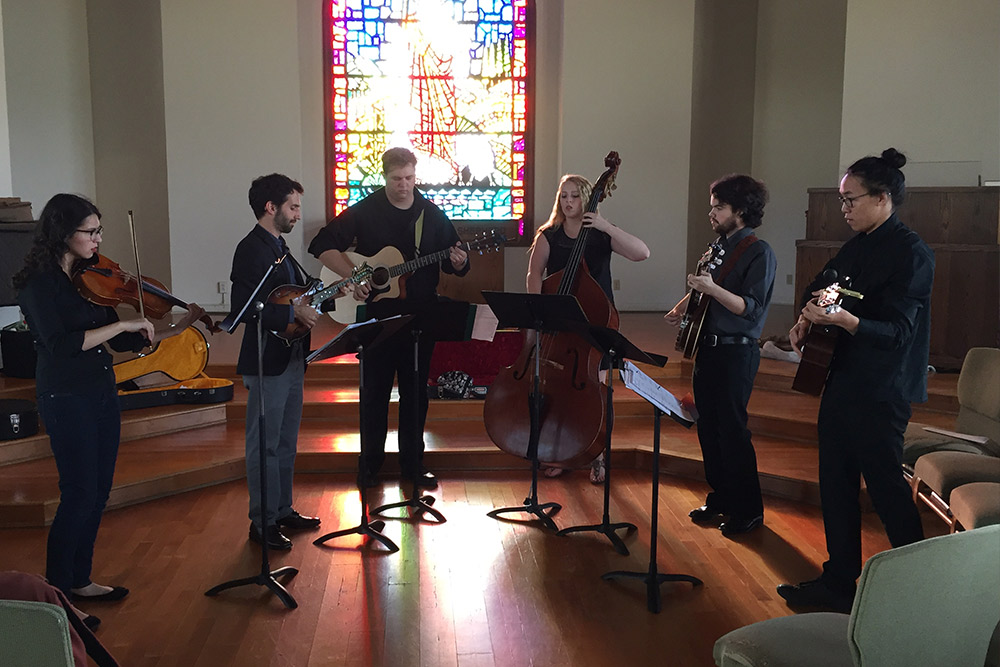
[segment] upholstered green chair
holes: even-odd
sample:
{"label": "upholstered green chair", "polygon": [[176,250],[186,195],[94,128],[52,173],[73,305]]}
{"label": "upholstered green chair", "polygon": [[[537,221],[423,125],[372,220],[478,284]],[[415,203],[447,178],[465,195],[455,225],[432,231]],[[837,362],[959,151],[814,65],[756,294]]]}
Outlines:
{"label": "upholstered green chair", "polygon": [[740,628],[720,638],[714,646],[714,660],[719,667],[978,667],[985,665],[992,637],[1000,622],[1000,526],[995,525],[938,537],[880,553],[865,562],[851,614],[811,613],[772,619]]}
{"label": "upholstered green chair", "polygon": [[59,606],[44,602],[12,600],[0,600],[0,665],[7,667],[73,667],[74,663],[69,625],[65,610]]}
{"label": "upholstered green chair", "polygon": [[912,467],[920,456],[933,451],[959,451],[1000,457],[1000,348],[971,348],[967,354],[960,373],[957,389],[959,411],[953,431],[987,438],[986,443],[978,443],[924,430],[924,424],[913,422],[908,425],[904,438],[903,463]]}

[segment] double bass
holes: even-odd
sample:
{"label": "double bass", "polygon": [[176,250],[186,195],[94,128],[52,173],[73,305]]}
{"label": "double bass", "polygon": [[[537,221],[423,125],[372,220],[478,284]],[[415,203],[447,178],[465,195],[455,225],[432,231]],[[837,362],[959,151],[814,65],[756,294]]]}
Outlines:
{"label": "double bass", "polygon": [[[600,381],[601,353],[579,336],[567,332],[551,333],[539,332],[539,385],[542,396],[538,458],[541,462],[568,467],[584,465],[594,459],[603,449],[605,442],[605,409],[608,388]],[[484,407],[484,420],[489,437],[502,451],[528,459],[530,427],[529,396],[532,390],[535,347],[533,335],[528,334],[516,363],[501,370],[487,394]],[[575,241],[565,268],[550,275],[542,283],[542,294],[568,294],[576,297],[591,325],[617,329],[620,315],[603,290],[591,276],[584,260],[584,252],[591,227],[584,225]],[[610,195],[620,163],[618,153],[611,151],[604,160],[606,169],[595,184],[585,212],[595,212],[600,202]]]}

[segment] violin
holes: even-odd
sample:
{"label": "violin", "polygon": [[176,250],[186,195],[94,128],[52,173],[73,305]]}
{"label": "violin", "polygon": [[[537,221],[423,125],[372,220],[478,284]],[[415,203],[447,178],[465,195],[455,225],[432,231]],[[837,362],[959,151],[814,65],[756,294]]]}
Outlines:
{"label": "violin", "polygon": [[[188,304],[170,293],[163,284],[148,276],[141,276],[141,281],[134,275],[122,269],[120,265],[103,255],[95,254],[96,262],[85,265],[76,272],[73,278],[73,283],[84,298],[98,305],[114,307],[122,303],[132,306],[138,312],[151,319],[163,319],[176,305],[188,311]],[[200,319],[212,334],[222,331],[206,313]]]}

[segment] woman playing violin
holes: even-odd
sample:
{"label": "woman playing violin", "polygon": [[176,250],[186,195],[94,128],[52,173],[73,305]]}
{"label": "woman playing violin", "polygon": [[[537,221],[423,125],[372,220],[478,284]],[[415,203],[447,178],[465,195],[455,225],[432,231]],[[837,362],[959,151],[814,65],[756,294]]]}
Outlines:
{"label": "woman playing violin", "polygon": [[[541,293],[543,274],[550,275],[566,267],[574,244],[584,225],[590,226],[595,233],[590,233],[584,253],[584,259],[591,275],[601,287],[610,301],[614,303],[610,265],[612,252],[636,262],[649,258],[649,249],[643,241],[606,220],[598,212],[584,213],[593,189],[591,183],[583,176],[568,174],[561,179],[550,218],[537,230],[530,252],[526,284],[528,293]],[[603,453],[592,463],[590,479],[595,484],[604,482]],[[552,478],[562,473],[562,468],[545,467],[545,475]]]}
{"label": "woman playing violin", "polygon": [[101,214],[93,203],[73,194],[57,194],[44,206],[31,248],[20,271],[13,279],[21,309],[33,335],[37,352],[36,387],[39,408],[59,473],[60,502],[47,539],[46,578],[73,600],[120,600],[129,593],[125,587],[100,585],[91,580],[92,557],[98,529],[112,484],[120,438],[120,413],[112,359],[104,344],[108,343],[116,351],[139,351],[154,341],[182,331],[205,312],[193,303],[177,326],[160,335],[147,319],[120,320],[112,307],[96,305],[81,297],[72,281],[76,272],[95,257],[102,237]]}

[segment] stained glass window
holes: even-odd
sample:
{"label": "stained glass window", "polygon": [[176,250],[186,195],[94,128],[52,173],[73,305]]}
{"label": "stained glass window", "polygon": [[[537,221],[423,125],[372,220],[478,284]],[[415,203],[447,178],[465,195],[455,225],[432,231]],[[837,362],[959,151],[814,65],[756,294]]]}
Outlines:
{"label": "stained glass window", "polygon": [[327,214],[335,215],[383,185],[381,154],[390,147],[401,146],[411,149],[418,157],[417,178],[421,190],[456,223],[494,223],[523,237],[530,178],[531,123],[529,98],[532,0],[329,0],[326,25],[327,91]]}

